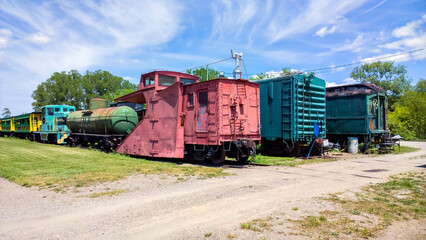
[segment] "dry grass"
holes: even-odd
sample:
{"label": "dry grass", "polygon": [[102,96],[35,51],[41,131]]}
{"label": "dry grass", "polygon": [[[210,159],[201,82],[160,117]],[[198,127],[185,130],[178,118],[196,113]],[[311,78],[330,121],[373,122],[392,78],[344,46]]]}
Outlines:
{"label": "dry grass", "polygon": [[323,199],[332,202],[342,209],[342,212],[330,211],[322,211],[320,216],[308,216],[301,220],[296,221],[297,227],[302,233],[319,238],[339,238],[343,237],[360,238],[365,238],[374,237],[379,231],[384,229],[390,225],[395,221],[424,218],[426,211],[426,196],[425,189],[426,185],[425,176],[422,174],[409,173],[396,176],[392,176],[390,181],[383,183],[370,185],[363,188],[361,192],[357,193],[355,198],[344,198],[339,193]]}

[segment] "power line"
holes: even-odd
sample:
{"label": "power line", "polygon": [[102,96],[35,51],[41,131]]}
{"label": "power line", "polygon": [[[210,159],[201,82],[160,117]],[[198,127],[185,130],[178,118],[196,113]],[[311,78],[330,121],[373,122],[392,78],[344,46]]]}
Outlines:
{"label": "power line", "polygon": [[336,68],[348,66],[362,64],[362,63],[366,63],[374,61],[379,61],[377,60],[385,59],[397,56],[402,55],[408,54],[416,52],[422,51],[426,48],[421,48],[423,49],[418,49],[401,53],[396,54],[387,56],[385,57],[378,58],[374,58],[370,60],[366,61],[366,60],[353,63],[340,65],[339,66],[327,67],[315,69],[306,70],[305,72],[311,72],[323,70],[334,69]]}
{"label": "power line", "polygon": [[[409,59],[413,57],[420,56],[426,56],[426,53],[422,53],[420,54],[413,54],[409,56],[405,56],[398,58],[392,59],[395,60],[402,60]],[[315,73],[325,73],[335,71],[336,68],[342,67],[344,66],[335,66],[337,67],[329,68],[325,69],[321,71],[315,71]],[[369,62],[373,62],[379,60],[377,59],[371,59],[373,60],[365,61],[365,63]],[[401,53],[400,55],[402,55]]]}

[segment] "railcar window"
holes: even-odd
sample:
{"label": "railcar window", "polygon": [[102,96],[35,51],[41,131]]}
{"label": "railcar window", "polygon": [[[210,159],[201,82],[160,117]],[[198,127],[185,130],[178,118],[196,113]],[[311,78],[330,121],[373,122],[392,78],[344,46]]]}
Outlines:
{"label": "railcar window", "polygon": [[55,108],[55,112],[60,112],[60,108]]}
{"label": "railcar window", "polygon": [[71,108],[69,110],[70,112],[74,112],[76,110]]}
{"label": "railcar window", "polygon": [[145,86],[153,85],[154,83],[154,76],[149,76],[151,77],[146,77],[145,80]]}
{"label": "railcar window", "polygon": [[189,93],[188,96],[188,107],[193,107],[194,105],[194,94],[193,93]]}
{"label": "railcar window", "polygon": [[181,78],[180,81],[183,82],[184,85],[191,84],[195,83],[195,80]]}
{"label": "railcar window", "polygon": [[175,81],[175,77],[174,77],[159,75],[159,85],[162,86],[169,86],[173,85]]}
{"label": "railcar window", "polygon": [[51,116],[54,115],[54,109],[52,108],[47,108],[47,115]]}
{"label": "railcar window", "polygon": [[199,92],[198,96],[199,106],[200,107],[205,107],[207,106],[207,102],[208,98],[207,91],[203,91],[205,92]]}
{"label": "railcar window", "polygon": [[69,110],[66,108],[64,108],[63,111],[66,112]]}
{"label": "railcar window", "polygon": [[46,111],[45,108],[42,108],[42,115],[45,115]]}

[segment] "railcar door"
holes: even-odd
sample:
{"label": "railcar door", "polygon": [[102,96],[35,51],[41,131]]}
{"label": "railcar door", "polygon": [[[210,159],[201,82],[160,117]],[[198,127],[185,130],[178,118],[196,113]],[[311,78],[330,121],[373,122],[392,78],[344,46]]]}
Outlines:
{"label": "railcar door", "polygon": [[202,91],[198,92],[198,104],[197,115],[196,128],[198,132],[207,132],[208,130],[208,92],[206,91]]}
{"label": "railcar door", "polygon": [[368,101],[368,106],[369,124],[369,129],[372,130],[377,130],[378,122],[379,103],[378,95],[373,97],[370,97]]}

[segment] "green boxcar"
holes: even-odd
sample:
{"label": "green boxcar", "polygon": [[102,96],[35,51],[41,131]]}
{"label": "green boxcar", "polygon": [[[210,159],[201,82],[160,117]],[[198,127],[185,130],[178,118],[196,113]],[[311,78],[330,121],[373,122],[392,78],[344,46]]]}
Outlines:
{"label": "green boxcar", "polygon": [[[325,81],[312,75],[299,74],[284,76],[256,81],[260,86],[260,100],[261,126],[262,146],[265,152],[274,155],[280,155],[285,153],[295,155],[300,154],[300,147],[309,145],[315,138],[313,131],[315,122],[321,127],[326,125],[325,110],[326,112],[325,94],[326,88]],[[319,138],[325,138],[326,134],[325,129],[320,133]]]}
{"label": "green boxcar", "polygon": [[389,135],[389,131],[387,123],[388,99],[383,89],[372,83],[362,83],[358,84],[331,87],[327,88],[327,135],[330,140],[342,144],[346,141],[347,137],[358,137],[360,142],[370,143],[372,139],[385,135]]}

